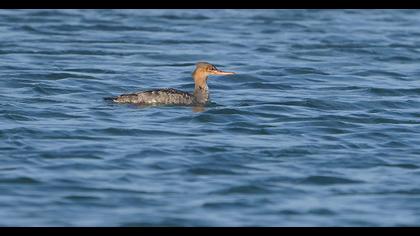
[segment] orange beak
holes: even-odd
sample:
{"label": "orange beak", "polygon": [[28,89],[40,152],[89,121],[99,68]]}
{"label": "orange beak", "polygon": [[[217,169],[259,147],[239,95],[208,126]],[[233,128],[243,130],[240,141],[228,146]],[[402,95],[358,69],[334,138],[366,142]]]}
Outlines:
{"label": "orange beak", "polygon": [[211,74],[216,75],[233,75],[236,73],[232,72],[227,72],[219,70],[213,70],[211,73]]}

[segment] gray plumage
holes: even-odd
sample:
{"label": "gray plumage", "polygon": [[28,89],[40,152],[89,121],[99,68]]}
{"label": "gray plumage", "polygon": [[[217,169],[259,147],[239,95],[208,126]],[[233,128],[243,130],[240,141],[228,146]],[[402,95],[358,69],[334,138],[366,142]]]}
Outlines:
{"label": "gray plumage", "polygon": [[131,103],[149,105],[159,104],[178,105],[176,104],[191,105],[197,103],[193,95],[179,90],[169,88],[167,89],[163,89],[151,90],[142,92],[127,94],[123,94],[112,99],[115,103]]}

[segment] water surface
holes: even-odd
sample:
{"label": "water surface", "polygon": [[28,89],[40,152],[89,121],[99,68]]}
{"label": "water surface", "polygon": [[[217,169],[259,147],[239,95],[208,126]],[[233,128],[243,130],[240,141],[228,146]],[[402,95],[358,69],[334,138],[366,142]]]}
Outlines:
{"label": "water surface", "polygon": [[[420,66],[420,11],[410,10],[66,10],[0,10],[0,226],[398,226],[419,225],[420,219]],[[142,108],[105,102],[103,97],[153,88],[170,87],[191,92],[193,88],[191,73],[197,61],[209,61],[224,70],[238,72],[235,76],[209,78],[212,103],[202,111],[172,106]]]}

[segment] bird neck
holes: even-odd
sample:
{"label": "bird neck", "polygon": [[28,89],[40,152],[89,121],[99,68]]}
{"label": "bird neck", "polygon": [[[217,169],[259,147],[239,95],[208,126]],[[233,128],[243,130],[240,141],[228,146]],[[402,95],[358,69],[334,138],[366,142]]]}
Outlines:
{"label": "bird neck", "polygon": [[194,96],[197,102],[200,103],[204,103],[208,102],[209,98],[209,90],[207,84],[207,76],[194,76],[195,86],[194,92]]}

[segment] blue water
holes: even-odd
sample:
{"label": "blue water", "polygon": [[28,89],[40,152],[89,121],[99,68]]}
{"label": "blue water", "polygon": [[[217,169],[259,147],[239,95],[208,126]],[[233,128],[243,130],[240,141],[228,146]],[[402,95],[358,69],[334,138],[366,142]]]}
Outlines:
{"label": "blue water", "polygon": [[[413,10],[0,10],[0,226],[420,226],[420,11]],[[103,97],[155,88],[170,87],[187,91],[193,91],[192,69],[197,61],[207,61],[226,71],[235,71],[238,75],[209,78],[211,103],[203,109],[171,106],[139,107],[107,103]]]}

